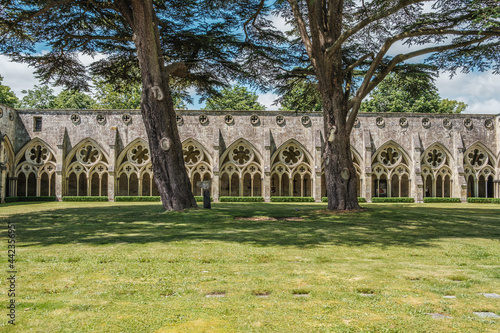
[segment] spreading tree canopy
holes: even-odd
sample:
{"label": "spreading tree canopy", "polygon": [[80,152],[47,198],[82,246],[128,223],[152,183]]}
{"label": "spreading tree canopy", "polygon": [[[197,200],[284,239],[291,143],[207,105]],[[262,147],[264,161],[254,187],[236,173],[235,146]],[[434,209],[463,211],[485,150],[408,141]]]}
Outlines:
{"label": "spreading tree canopy", "polygon": [[10,87],[1,84],[3,80],[3,78],[0,74],[0,104],[3,104],[8,106],[13,107],[18,103],[18,99],[15,94],[11,89]]}
{"label": "spreading tree canopy", "polygon": [[256,93],[250,91],[244,86],[237,85],[230,88],[225,88],[220,91],[220,94],[207,98],[205,107],[203,108],[206,110],[235,110],[242,111],[261,110],[265,110],[265,106],[261,104],[257,101],[258,97]]}
{"label": "spreading tree canopy", "polygon": [[[353,166],[350,148],[350,135],[362,102],[391,72],[408,71],[414,61],[424,57],[427,62],[453,74],[458,71],[485,70],[491,69],[496,73],[500,72],[500,9],[499,0],[279,0],[275,4],[276,14],[281,15],[293,30],[290,36],[289,61],[278,67],[271,73],[280,85],[280,89],[288,90],[293,88],[293,77],[311,81],[316,83],[323,104],[325,140],[323,154],[329,209],[359,209],[356,196],[356,173]],[[410,48],[400,47],[406,45]]]}
{"label": "spreading tree canopy", "polygon": [[[189,179],[184,164],[181,142],[178,133],[171,88],[181,91],[191,85],[202,96],[221,87],[227,86],[232,80],[247,80],[252,76],[258,76],[269,67],[268,55],[278,52],[271,47],[283,37],[281,33],[269,33],[259,46],[258,53],[249,41],[252,36],[273,26],[266,17],[257,18],[254,13],[266,13],[270,8],[264,8],[263,2],[255,0],[244,0],[236,2],[227,0],[187,0],[183,1],[165,0],[56,0],[44,1],[22,0],[0,0],[0,52],[9,56],[15,61],[24,62],[36,68],[35,74],[45,83],[50,82],[72,89],[88,90],[90,77],[94,75],[103,78],[109,83],[121,82],[127,84],[140,82],[142,86],[142,98],[141,109],[150,147],[155,180],[165,209],[179,210],[196,206]],[[79,54],[95,56],[99,53],[99,58],[87,68],[77,59]],[[41,48],[49,50],[44,53],[37,52]],[[242,22],[249,23],[242,29]]]}

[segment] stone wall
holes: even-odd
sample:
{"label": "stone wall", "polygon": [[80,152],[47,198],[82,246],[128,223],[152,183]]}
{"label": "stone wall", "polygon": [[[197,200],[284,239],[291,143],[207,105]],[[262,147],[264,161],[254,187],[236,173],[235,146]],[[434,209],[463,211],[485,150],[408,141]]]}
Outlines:
{"label": "stone wall", "polygon": [[[144,194],[153,194],[153,185],[147,160],[140,158],[140,164],[130,150],[147,148],[147,138],[139,110],[15,110],[1,105],[0,130],[0,166],[2,170],[1,197],[10,196],[48,193],[44,186],[53,186],[51,192],[59,198],[75,191],[80,195],[107,194],[112,201],[118,192]],[[373,195],[394,196],[410,196],[421,202],[424,196],[452,196],[465,200],[467,196],[499,196],[500,117],[492,115],[470,115],[386,113],[359,114],[352,136],[352,149],[358,172],[360,195],[369,201]],[[273,195],[300,195],[313,196],[318,202],[325,193],[322,184],[322,168],[321,149],[324,138],[321,112],[303,113],[269,111],[178,111],[179,131],[186,153],[202,151],[187,164],[193,183],[202,178],[213,180],[212,196],[217,200],[221,193],[237,195],[254,195],[258,193],[267,200]],[[85,161],[82,153],[84,147],[90,152],[93,148],[99,160]],[[296,161],[286,160],[291,153],[297,154]],[[42,154],[42,159],[35,160],[35,154]],[[123,187],[127,181],[127,192]]]}

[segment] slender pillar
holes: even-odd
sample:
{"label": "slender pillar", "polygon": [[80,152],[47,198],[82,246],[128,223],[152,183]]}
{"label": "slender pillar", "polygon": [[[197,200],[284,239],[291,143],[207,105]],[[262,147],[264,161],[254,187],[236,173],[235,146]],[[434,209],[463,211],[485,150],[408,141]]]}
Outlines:
{"label": "slender pillar", "polygon": [[54,175],[55,177],[55,195],[57,201],[62,201],[62,197],[67,194],[68,190],[67,187],[69,182],[66,180],[66,176],[63,170],[64,168],[64,144],[59,144],[61,145],[57,145],[56,156],[56,170]]}

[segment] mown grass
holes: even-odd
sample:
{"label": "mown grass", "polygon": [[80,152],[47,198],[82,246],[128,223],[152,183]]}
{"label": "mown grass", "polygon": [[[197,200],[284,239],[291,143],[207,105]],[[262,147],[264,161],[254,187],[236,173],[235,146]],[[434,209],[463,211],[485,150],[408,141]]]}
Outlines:
{"label": "mown grass", "polygon": [[[480,293],[500,293],[500,208],[481,204],[365,204],[362,212],[333,213],[325,212],[326,205],[313,203],[214,203],[212,211],[200,209],[181,212],[162,212],[160,203],[109,203],[63,202],[59,203],[13,203],[0,206],[0,219],[17,223],[17,314],[15,331],[32,332],[357,332],[361,331],[398,332],[476,331],[493,332],[500,330],[500,320],[479,318],[473,311],[490,311],[500,315],[500,300],[483,297]],[[5,307],[0,329],[14,332],[7,324]],[[439,313],[451,316],[447,319],[433,319],[425,313]],[[7,305],[6,283],[1,290],[2,304]],[[1,239],[6,239],[6,224],[2,223]],[[234,217],[257,217],[253,221]],[[6,241],[2,241],[4,251],[7,255]],[[304,217],[295,220],[281,217]],[[442,298],[454,294],[455,299]]]}

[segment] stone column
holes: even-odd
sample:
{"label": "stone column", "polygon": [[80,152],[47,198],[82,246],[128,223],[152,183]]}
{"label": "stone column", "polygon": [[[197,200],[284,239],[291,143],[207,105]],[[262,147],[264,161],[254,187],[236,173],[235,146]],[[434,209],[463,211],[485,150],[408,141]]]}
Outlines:
{"label": "stone column", "polygon": [[[4,163],[0,163],[0,203],[4,203],[5,202],[5,198],[8,194],[6,192],[6,167],[2,164]],[[1,145],[0,148],[1,150]]]}
{"label": "stone column", "polygon": [[213,161],[212,170],[213,174],[212,183],[212,191],[211,189],[213,203],[214,202],[219,202],[220,192],[220,174],[219,163],[220,155],[219,144],[217,143],[218,144],[213,146]]}
{"label": "stone column", "polygon": [[463,145],[463,141],[460,133],[456,133],[454,137],[454,151],[455,157],[454,180],[454,184],[452,192],[452,197],[460,197],[461,202],[467,202],[467,180],[465,177],[464,164],[463,166],[464,159],[464,155],[465,149]]}
{"label": "stone column", "polygon": [[[421,169],[421,157],[423,149],[420,143],[420,138],[417,132],[413,137],[413,161],[412,170],[410,170],[410,186],[410,196],[413,197],[416,203],[423,203],[424,197],[424,183],[422,178]],[[415,182],[411,182],[411,178],[413,178]]]}
{"label": "stone column", "polygon": [[110,144],[110,148],[108,170],[108,186],[107,191],[108,201],[113,202],[115,201],[115,197],[117,192],[116,171],[115,173],[117,158],[116,145],[114,144]]}
{"label": "stone column", "polygon": [[62,201],[63,195],[67,195],[66,191],[62,190],[66,188],[65,174],[63,170],[64,166],[64,160],[65,156],[64,151],[64,144],[59,144],[61,145],[57,145],[56,156],[56,161],[55,182],[55,195],[57,201]]}
{"label": "stone column", "polygon": [[265,202],[271,202],[271,153],[272,155],[271,148],[271,132],[270,132],[264,136],[263,169],[262,185],[263,189],[262,193]]}
{"label": "stone column", "polygon": [[321,202],[322,198],[321,184],[322,172],[322,148],[321,131],[317,130],[314,140],[315,144],[314,155],[314,159],[313,163],[314,163],[313,177],[311,177],[311,181],[313,181],[313,195],[315,202]]}
{"label": "stone column", "polygon": [[372,154],[373,154],[372,149],[370,134],[369,130],[363,130],[363,144],[364,148],[363,152],[363,161],[360,161],[361,165],[361,171],[364,175],[364,181],[362,185],[361,194],[362,198],[364,196],[367,202],[371,202],[372,198],[372,164],[371,166]]}

